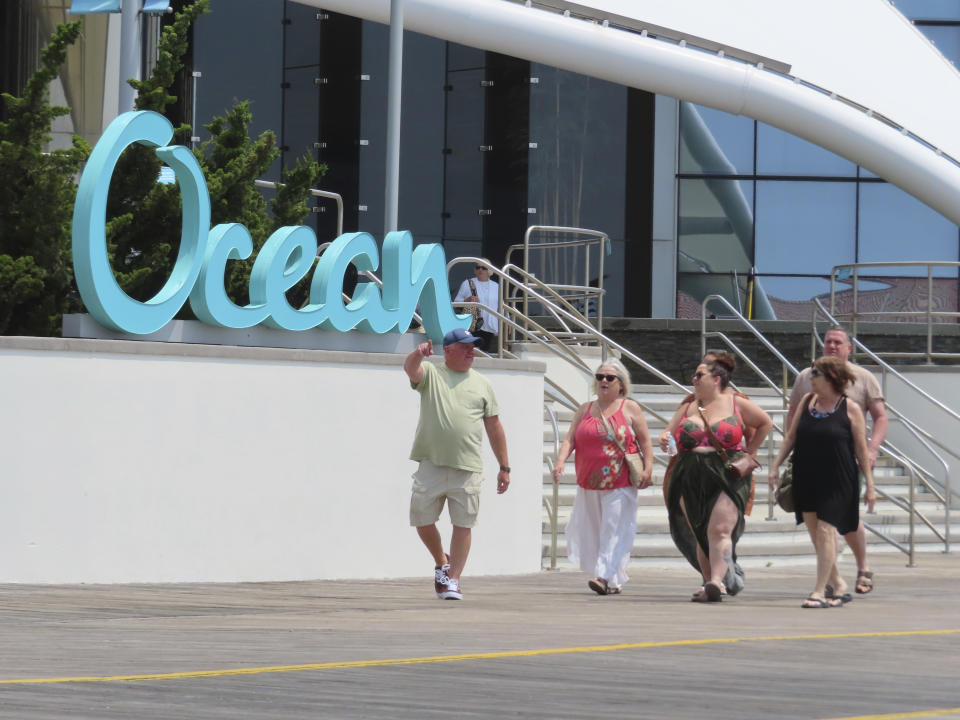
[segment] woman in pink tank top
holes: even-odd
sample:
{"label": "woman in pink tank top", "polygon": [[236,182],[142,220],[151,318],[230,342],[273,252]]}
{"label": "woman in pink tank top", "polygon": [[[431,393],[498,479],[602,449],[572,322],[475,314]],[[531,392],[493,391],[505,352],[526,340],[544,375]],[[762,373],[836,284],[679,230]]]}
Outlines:
{"label": "woman in pink tank top", "polygon": [[591,576],[588,586],[599,595],[618,594],[628,578],[626,571],[636,532],[637,489],[631,485],[623,450],[642,453],[644,465],[640,488],[648,487],[652,483],[653,452],[652,443],[640,406],[629,397],[630,380],[627,370],[618,360],[604,362],[596,371],[596,399],[579,406],[557,456],[553,471],[554,482],[559,482],[571,452],[575,452],[575,471],[578,488],[573,510],[566,531],[568,558]]}

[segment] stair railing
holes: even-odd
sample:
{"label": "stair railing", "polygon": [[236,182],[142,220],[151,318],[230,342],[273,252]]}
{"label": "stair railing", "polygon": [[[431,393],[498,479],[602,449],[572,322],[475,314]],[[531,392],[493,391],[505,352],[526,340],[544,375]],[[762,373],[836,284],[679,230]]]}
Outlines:
{"label": "stair railing", "polygon": [[[599,345],[604,361],[611,353],[627,358],[664,383],[666,387],[682,396],[687,396],[689,389],[619,344],[604,335],[591,324],[589,320],[551,287],[523,269],[509,264],[500,269],[486,262],[482,258],[462,257],[448,261],[448,270],[460,263],[482,264],[490,270],[491,278],[497,278],[499,303],[498,308],[482,307],[498,318],[500,339],[498,354],[501,358],[516,358],[505,340],[508,336],[514,341],[533,341],[582,372],[588,374],[593,371],[567,343],[572,340],[579,345]],[[551,568],[556,568],[556,550],[559,532],[558,521],[559,485],[554,483],[551,503],[546,506],[550,528]],[[545,403],[558,402],[575,412],[580,404],[549,378],[545,376]],[[531,302],[539,304],[548,311],[549,316],[555,318],[563,328],[560,332],[549,329],[523,313],[523,307],[528,307]],[[555,461],[559,451],[559,424],[554,422],[556,416],[550,416],[554,450],[551,457]],[[670,419],[634,397],[646,415],[667,424]],[[668,461],[655,452],[653,461],[665,466]],[[458,304],[467,309],[480,307],[480,303],[464,302]],[[514,295],[516,302],[504,304],[503,299],[507,293]]]}
{"label": "stair railing", "polygon": [[[553,483],[552,502],[548,502],[544,497],[543,502],[548,513],[551,531],[550,554],[550,570],[556,570],[557,564],[558,522],[559,498],[559,484],[555,479]],[[559,453],[559,425],[556,413],[550,403],[545,401],[544,406],[553,431],[553,452],[552,457],[556,458]],[[552,473],[553,468],[548,462],[550,455],[545,455],[544,462],[548,467],[548,472]]]}
{"label": "stair railing", "polygon": [[[706,338],[712,337],[721,339],[734,353],[751,367],[765,383],[780,394],[785,408],[789,405],[789,382],[788,373],[798,374],[796,367],[781,353],[723,296],[713,295],[706,297],[702,304],[701,320],[702,352],[706,353]],[[890,443],[885,441],[878,450],[892,460],[910,475],[909,501],[905,507],[902,500],[880,488],[876,488],[877,494],[908,512],[909,526],[908,542],[905,546],[864,520],[865,528],[908,555],[910,566],[914,564],[915,530],[914,518],[919,517],[945,544],[945,552],[949,552],[949,490],[945,493],[948,497],[945,507],[945,531],[942,535],[916,507],[915,498],[915,488],[917,479],[939,499],[943,497],[933,484],[937,481],[932,475],[914,462],[909,460]],[[712,302],[718,302],[726,307],[732,318],[736,320],[781,362],[784,375],[783,385],[779,386],[771,381],[728,336],[720,332],[708,332],[706,328],[707,305]],[[911,424],[911,431],[946,467],[949,489],[949,466],[919,435],[924,431],[905,419],[904,425]],[[772,515],[773,497],[768,497],[768,520]],[[783,436],[786,428],[775,424],[773,430]],[[815,298],[815,300],[831,321],[837,323]],[[768,437],[769,447],[772,447],[772,431]],[[904,417],[894,410],[895,417],[899,419]],[[816,314],[814,324],[814,335],[816,335]]]}
{"label": "stair railing", "polygon": [[[883,353],[884,357],[897,358],[909,358],[922,357],[926,359],[927,364],[932,364],[934,358],[956,360],[960,357],[958,353],[941,353],[933,351],[933,328],[935,320],[946,320],[956,322],[960,317],[960,312],[954,311],[935,310],[934,273],[935,268],[953,269],[954,277],[942,276],[946,280],[955,280],[960,269],[960,261],[889,261],[887,262],[868,262],[836,266],[832,268],[830,280],[830,314],[850,320],[853,337],[856,337],[859,322],[864,319],[868,320],[894,317],[915,318],[922,320],[926,327],[926,351],[922,353],[914,352],[891,352]],[[873,268],[883,271],[899,267],[926,267],[926,294],[924,310],[893,310],[865,311],[860,309],[860,278],[862,270]],[[841,313],[837,311],[837,299],[836,282],[852,279],[851,287],[852,303],[851,312]],[[882,275],[872,277],[895,278],[896,276]]]}
{"label": "stair railing", "polygon": [[[611,253],[610,239],[605,232],[583,228],[559,226],[529,226],[525,232],[523,245],[511,245],[507,250],[505,264],[512,264],[512,253],[523,250],[522,267],[527,272],[531,272],[531,254],[536,253],[541,257],[545,276],[559,278],[562,272],[573,279],[582,272],[582,282],[578,284],[550,283],[555,288],[569,294],[565,297],[583,302],[583,314],[589,317],[591,302],[596,306],[596,328],[602,332],[603,308],[603,296],[604,258]],[[531,243],[531,237],[537,233],[548,233],[556,235],[574,235],[578,238],[573,240]],[[590,254],[593,247],[599,247],[599,255],[596,286],[591,284],[591,271]],[[561,258],[566,259],[570,253],[561,256],[562,252],[583,247],[583,266],[581,271],[579,253],[574,253],[570,268],[561,268]],[[529,309],[524,298],[523,315],[529,315]]]}

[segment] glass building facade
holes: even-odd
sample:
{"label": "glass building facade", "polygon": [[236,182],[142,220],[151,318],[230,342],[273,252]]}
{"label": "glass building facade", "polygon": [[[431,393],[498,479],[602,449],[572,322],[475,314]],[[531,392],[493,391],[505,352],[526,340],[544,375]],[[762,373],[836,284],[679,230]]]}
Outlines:
{"label": "glass building facade", "polygon": [[[677,317],[700,317],[702,298],[711,293],[723,294],[744,314],[761,319],[810,320],[813,296],[829,300],[831,269],[856,263],[960,260],[960,228],[908,194],[848,160],[793,135],[752,119],[680,102],[677,180]],[[879,311],[918,311],[926,308],[927,267],[867,268],[861,274],[859,302]],[[960,3],[955,0],[902,0],[895,3],[955,66],[960,59]],[[958,310],[956,268],[934,268],[934,309]],[[852,300],[845,272],[841,270],[836,288],[838,308],[847,309]]]}
{"label": "glass building facade", "polygon": [[[702,298],[716,292],[752,318],[810,319],[810,298],[829,294],[831,268],[854,263],[913,260],[960,261],[960,229],[941,215],[852,162],[763,123],[546,66],[454,44],[408,31],[405,35],[401,153],[400,227],[413,231],[416,242],[442,242],[448,256],[485,256],[500,265],[530,225],[578,226],[604,231],[612,240],[604,271],[606,315],[699,317]],[[379,239],[383,234],[388,27],[285,0],[211,0],[212,12],[197,20],[187,71],[175,91],[181,97],[175,122],[191,122],[202,141],[208,136],[202,126],[240,100],[251,100],[253,134],[275,130],[282,153],[268,180],[306,152],[329,166],[322,186],[344,195],[344,229],[369,231]],[[55,100],[71,106],[72,114],[60,140],[77,131],[93,143],[110,115],[117,79],[109,79],[113,47],[107,16],[85,16],[85,33],[54,89]],[[66,15],[70,0],[9,0],[1,13],[3,90],[18,93],[45,37]],[[960,0],[900,0],[895,4],[955,64],[960,58]],[[925,269],[872,272],[862,287],[878,306],[914,308]],[[934,301],[938,307],[957,310],[957,273],[937,270]],[[323,243],[336,233],[334,206],[321,200],[308,220]],[[149,67],[159,24],[170,20],[165,15],[144,28],[144,68]],[[530,268],[555,283],[568,281],[560,264]],[[454,288],[471,270],[463,265],[450,280]],[[670,196],[671,203],[655,206],[653,196]]]}

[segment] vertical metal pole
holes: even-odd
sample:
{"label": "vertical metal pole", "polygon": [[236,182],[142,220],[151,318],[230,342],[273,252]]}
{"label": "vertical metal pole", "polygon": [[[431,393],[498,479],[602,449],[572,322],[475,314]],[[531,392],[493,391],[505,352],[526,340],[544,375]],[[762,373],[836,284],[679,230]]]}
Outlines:
{"label": "vertical metal pole", "polygon": [[603,310],[604,288],[603,283],[605,263],[605,258],[607,246],[606,244],[610,242],[609,238],[604,234],[601,235],[598,275],[598,308],[597,331],[603,333]]}
{"label": "vertical metal pole", "polygon": [[191,117],[191,149],[195,149],[200,137],[197,134],[197,111],[198,89],[198,82],[202,75],[201,71],[192,71],[191,76],[192,94]]}
{"label": "vertical metal pole", "polygon": [[[858,338],[858,323],[859,301],[858,292],[859,294],[859,266],[855,264],[854,268],[853,303],[852,336],[852,338]],[[853,360],[856,361],[857,357],[857,351],[855,343],[853,349]]]}
{"label": "vertical metal pole", "polygon": [[403,10],[404,0],[391,0],[390,16],[388,86],[385,197],[384,234],[398,229],[399,179],[402,82],[403,36]]}
{"label": "vertical metal pole", "polygon": [[917,511],[915,506],[916,500],[916,470],[911,467],[911,472],[909,488],[909,507],[910,511],[909,518],[909,544],[908,563],[907,567],[915,567],[915,516]]}
{"label": "vertical metal pole", "polygon": [[933,266],[928,264],[927,311],[927,355],[926,364],[932,365],[932,315],[933,293]]}
{"label": "vertical metal pole", "polygon": [[139,7],[142,0],[123,0],[121,13],[118,114],[133,110],[136,96],[136,91],[126,82],[130,78],[140,79],[141,36],[139,18]]}
{"label": "vertical metal pole", "polygon": [[812,318],[811,341],[811,363],[816,360],[817,356],[817,307],[815,303],[813,306]]}

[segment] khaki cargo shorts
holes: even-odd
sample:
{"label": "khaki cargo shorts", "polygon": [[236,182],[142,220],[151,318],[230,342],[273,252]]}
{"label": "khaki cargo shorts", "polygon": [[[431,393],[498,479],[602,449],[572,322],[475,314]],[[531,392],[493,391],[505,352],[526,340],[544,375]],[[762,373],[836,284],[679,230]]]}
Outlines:
{"label": "khaki cargo shorts", "polygon": [[432,525],[438,520],[446,499],[452,524],[459,527],[470,528],[476,526],[482,478],[482,473],[435,465],[428,460],[422,460],[414,473],[410,509],[410,525],[416,527]]}

